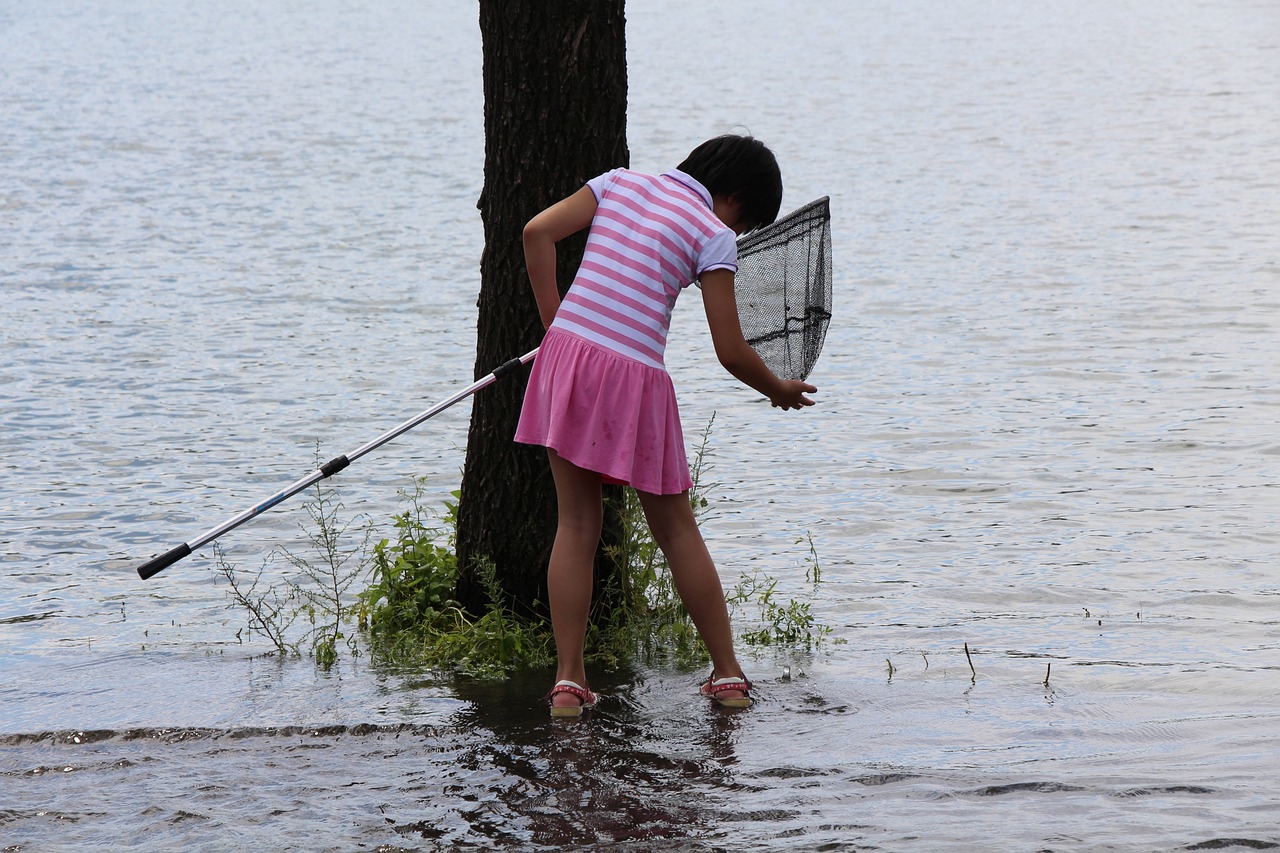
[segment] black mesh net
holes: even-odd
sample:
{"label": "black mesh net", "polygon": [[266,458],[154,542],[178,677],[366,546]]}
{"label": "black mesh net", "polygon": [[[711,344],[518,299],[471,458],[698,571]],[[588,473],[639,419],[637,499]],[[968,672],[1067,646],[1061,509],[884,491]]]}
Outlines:
{"label": "black mesh net", "polygon": [[742,330],[749,344],[777,376],[786,379],[807,379],[821,351],[831,314],[832,287],[829,197],[823,197],[738,240],[738,271],[735,278],[735,292]]}

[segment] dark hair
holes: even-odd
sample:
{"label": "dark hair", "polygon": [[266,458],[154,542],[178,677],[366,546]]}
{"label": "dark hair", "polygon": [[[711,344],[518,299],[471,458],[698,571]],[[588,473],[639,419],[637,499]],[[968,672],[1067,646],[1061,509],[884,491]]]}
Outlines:
{"label": "dark hair", "polygon": [[716,137],[697,146],[677,168],[699,181],[713,195],[736,199],[740,204],[743,217],[750,231],[776,221],[782,198],[782,179],[775,156],[769,148],[754,137],[730,134]]}

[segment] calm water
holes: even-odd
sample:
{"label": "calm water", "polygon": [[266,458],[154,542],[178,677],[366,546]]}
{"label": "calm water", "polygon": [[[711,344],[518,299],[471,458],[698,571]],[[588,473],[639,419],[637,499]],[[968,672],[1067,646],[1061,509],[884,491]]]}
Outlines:
{"label": "calm water", "polygon": [[[1280,357],[1280,3],[1255,1],[1128,4],[647,2],[629,4],[632,165],[665,169],[706,136],[745,126],[777,149],[787,182],[786,210],[828,193],[836,216],[836,322],[815,376],[822,405],[800,415],[770,411],[713,365],[695,293],[677,314],[670,358],[691,435],[716,413],[710,537],[727,582],[758,569],[806,601],[804,536],[812,535],[824,576],[812,606],[836,641],[815,657],[780,651],[749,660],[763,701],[748,714],[716,714],[693,695],[698,673],[653,668],[597,675],[607,701],[589,722],[553,726],[536,704],[550,673],[523,673],[503,683],[457,683],[347,657],[329,674],[235,639],[242,624],[204,551],[144,584],[135,566],[274,492],[327,457],[351,450],[467,382],[472,370],[482,168],[480,46],[474,4],[454,2],[118,3],[12,0],[0,6],[0,700],[0,849],[413,850],[627,843],[627,849],[1136,850],[1280,847],[1275,757],[1280,747],[1280,396],[1275,379]],[[462,404],[334,478],[347,513],[385,524],[416,474],[438,503],[459,481],[468,412]],[[253,569],[280,543],[296,547],[306,516],[298,500],[225,537],[228,559]],[[665,37],[677,13],[686,32],[723,34],[712,49]]]}

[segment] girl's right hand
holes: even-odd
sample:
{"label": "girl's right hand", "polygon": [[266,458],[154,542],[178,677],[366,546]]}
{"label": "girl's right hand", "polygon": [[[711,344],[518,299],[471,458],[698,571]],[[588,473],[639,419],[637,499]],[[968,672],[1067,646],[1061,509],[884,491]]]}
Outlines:
{"label": "girl's right hand", "polygon": [[815,401],[804,395],[808,393],[817,393],[817,387],[805,382],[796,380],[782,380],[779,391],[771,397],[771,406],[786,410],[795,409],[814,405]]}

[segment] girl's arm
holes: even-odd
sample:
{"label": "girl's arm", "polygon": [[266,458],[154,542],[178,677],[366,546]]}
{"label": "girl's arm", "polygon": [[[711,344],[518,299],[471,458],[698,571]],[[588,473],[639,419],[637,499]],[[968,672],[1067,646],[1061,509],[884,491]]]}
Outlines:
{"label": "girl's arm", "polygon": [[544,328],[550,327],[561,302],[557,284],[556,243],[590,225],[596,211],[597,201],[591,189],[585,186],[579,191],[547,208],[531,219],[523,229],[523,244],[527,270]]}
{"label": "girl's arm", "polygon": [[705,272],[701,278],[703,301],[717,358],[727,371],[745,384],[759,391],[770,399],[773,406],[785,409],[798,409],[815,403],[804,394],[816,392],[816,386],[797,380],[782,380],[771,371],[746,341],[741,331],[734,292],[734,274],[730,270],[718,269]]}

